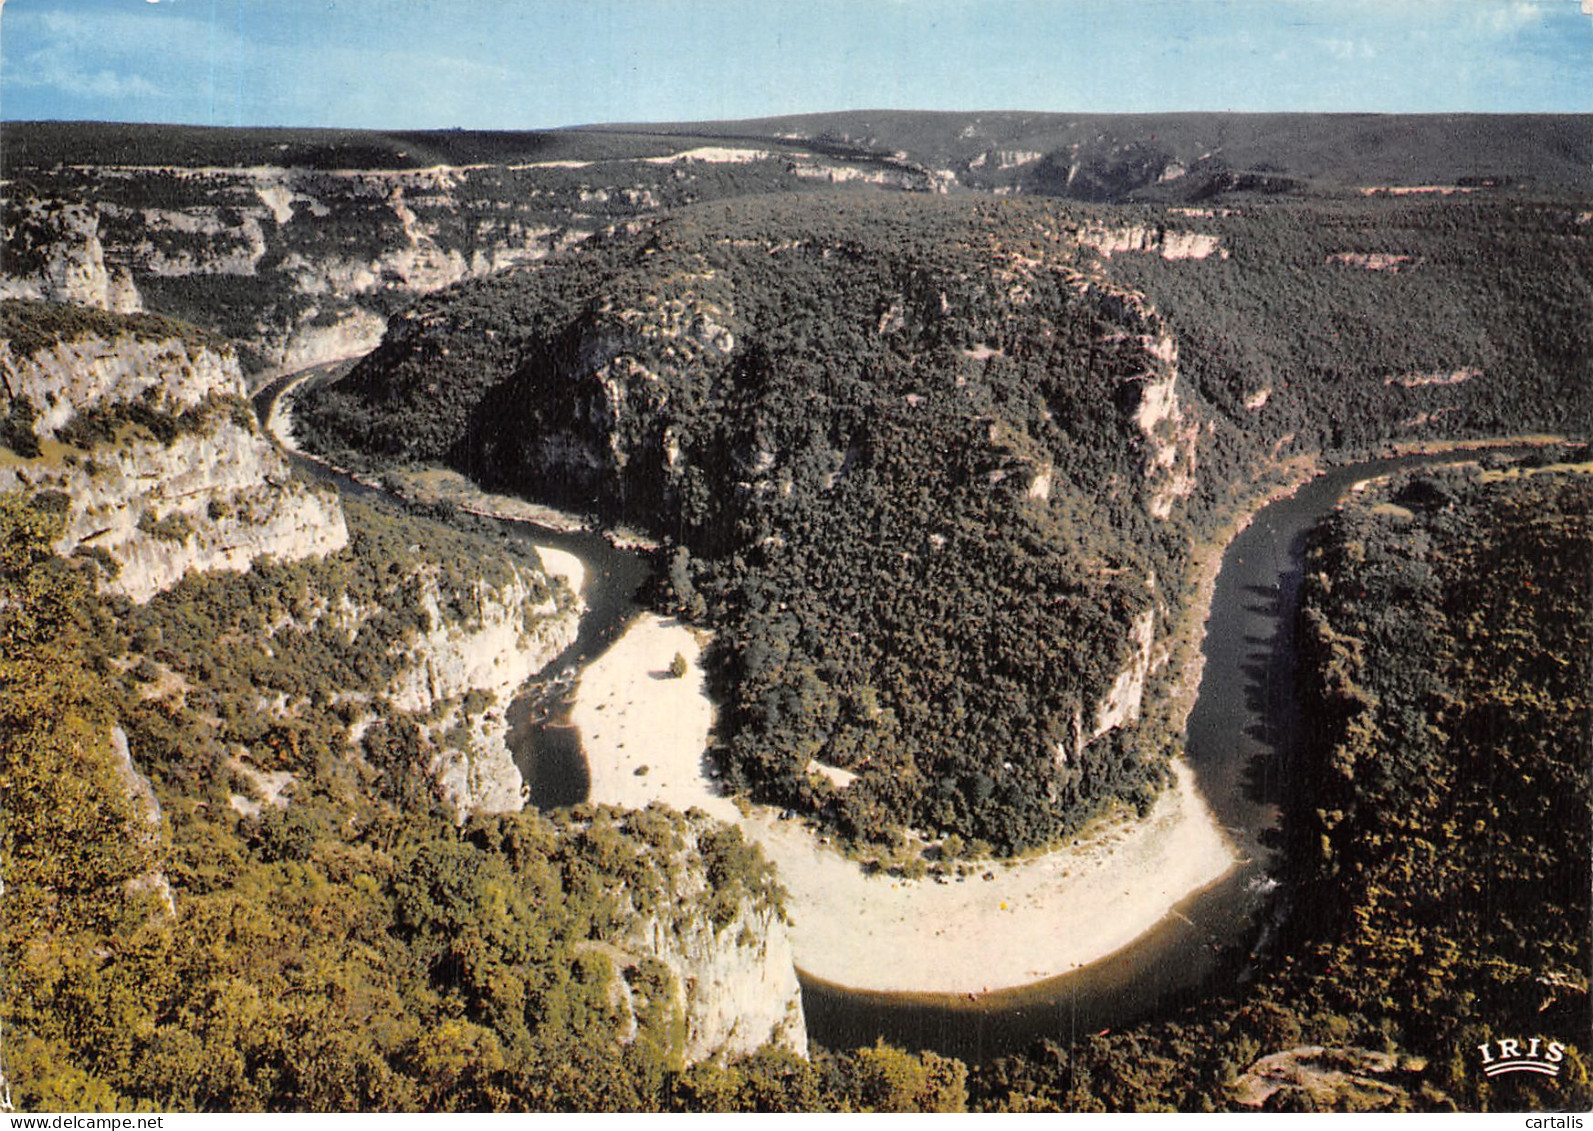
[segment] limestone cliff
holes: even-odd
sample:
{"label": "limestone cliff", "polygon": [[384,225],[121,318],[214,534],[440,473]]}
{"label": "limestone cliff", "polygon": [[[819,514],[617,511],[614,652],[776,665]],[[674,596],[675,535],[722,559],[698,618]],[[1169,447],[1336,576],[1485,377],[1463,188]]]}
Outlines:
{"label": "limestone cliff", "polygon": [[1225,260],[1229,254],[1216,236],[1155,226],[1135,225],[1111,226],[1097,223],[1083,226],[1078,230],[1078,238],[1081,243],[1094,249],[1105,258],[1124,253],[1155,254],[1166,260],[1205,259],[1213,255]]}
{"label": "limestone cliff", "polygon": [[68,556],[80,548],[104,550],[120,569],[103,584],[140,602],[176,584],[189,570],[247,570],[263,554],[287,560],[332,553],[347,544],[347,530],[334,492],[294,481],[283,457],[253,430],[229,418],[203,433],[176,437],[170,444],[135,438],[109,448],[99,447],[84,459],[42,460],[0,467],[0,491],[20,486],[63,493],[69,501],[67,529],[55,549]]}
{"label": "limestone cliff", "polygon": [[[119,725],[111,727],[111,749],[117,773],[136,814],[146,824],[142,834],[147,844],[158,849],[162,843],[164,819],[160,804],[147,777],[138,771],[132,759],[126,733]],[[125,886],[129,892],[153,891],[159,897],[168,915],[176,915],[176,905],[170,884],[164,872],[155,867],[142,874],[129,879]]]}
{"label": "limestone cliff", "polygon": [[22,298],[74,303],[120,313],[141,311],[142,299],[127,267],[108,268],[100,232],[100,211],[93,203],[30,199],[19,203],[9,199],[4,234],[8,253],[4,274],[0,274],[0,298]]}
{"label": "limestone cliff", "polygon": [[1134,722],[1139,718],[1147,679],[1150,671],[1155,619],[1155,609],[1147,609],[1133,621],[1130,631],[1130,659],[1097,707],[1090,738],[1097,738],[1113,729]]}
{"label": "limestone cliff", "polygon": [[398,708],[437,719],[424,728],[439,739],[454,730],[462,741],[438,743],[430,768],[446,802],[461,819],[472,812],[516,811],[524,806],[523,782],[506,742],[508,727],[505,711],[516,690],[575,640],[580,609],[574,601],[561,606],[549,593],[543,577],[511,566],[509,580],[496,584],[478,579],[472,585],[473,606],[461,616],[443,610],[435,570],[422,570],[417,576],[427,628],[394,647],[405,656],[405,667],[386,691]]}
{"label": "limestone cliff", "polygon": [[[244,384],[234,355],[179,337],[151,339],[126,322],[121,333],[93,334],[32,349],[14,348],[29,336],[27,318],[49,319],[50,307],[29,307],[12,323],[14,337],[0,344],[8,406],[25,399],[34,409],[33,433],[38,455],[8,452],[0,466],[0,491],[21,487],[58,494],[66,510],[66,529],[55,548],[64,555],[83,550],[105,555],[113,568],[103,586],[141,602],[177,583],[189,570],[246,569],[262,554],[289,560],[335,552],[347,543],[347,529],[334,492],[295,480],[283,455],[261,435],[243,398]],[[54,442],[71,435],[73,445]]]}
{"label": "limestone cliff", "polygon": [[1124,289],[1095,278],[1078,284],[1082,292],[1096,296],[1123,327],[1113,337],[1120,340],[1137,339],[1145,369],[1130,380],[1136,392],[1133,419],[1149,446],[1143,472],[1151,489],[1148,508],[1155,518],[1168,519],[1175,504],[1194,493],[1200,426],[1183,409],[1178,393],[1178,344],[1158,313],[1141,292]]}
{"label": "limestone cliff", "polygon": [[70,177],[48,170],[9,188],[0,296],[70,302],[119,313],[155,308],[216,326],[246,346],[250,368],[287,371],[369,350],[380,338],[389,312],[404,299],[539,259],[580,241],[604,225],[589,221],[588,208],[628,215],[659,207],[645,188],[601,197],[504,185],[552,176],[490,167],[461,168],[317,170],[266,166],[230,167],[125,166],[78,170]]}
{"label": "limestone cliff", "polygon": [[29,398],[36,410],[34,430],[41,438],[56,439],[62,427],[78,414],[100,406],[141,400],[148,408],[170,413],[195,407],[214,393],[241,395],[243,388],[235,359],[229,354],[193,346],[175,337],[151,338],[126,330],[118,334],[91,333],[79,338],[57,339],[51,344],[27,354],[14,350],[11,341],[0,341],[0,363],[9,395]]}
{"label": "limestone cliff", "polygon": [[[739,832],[694,809],[683,818],[664,808],[622,815],[628,832],[655,842],[646,859],[646,873],[613,894],[623,926],[602,939],[622,981],[615,984],[622,1031],[646,1030],[646,1006],[664,1004],[683,1026],[677,1054],[688,1065],[716,1055],[741,1056],[771,1042],[807,1055],[807,1033],[783,905],[784,894],[757,850],[744,842]],[[667,978],[640,978],[649,962],[661,964]],[[646,1002],[644,985],[651,981],[653,994],[667,999],[666,1003]],[[666,839],[658,835],[666,820],[672,833]]]}

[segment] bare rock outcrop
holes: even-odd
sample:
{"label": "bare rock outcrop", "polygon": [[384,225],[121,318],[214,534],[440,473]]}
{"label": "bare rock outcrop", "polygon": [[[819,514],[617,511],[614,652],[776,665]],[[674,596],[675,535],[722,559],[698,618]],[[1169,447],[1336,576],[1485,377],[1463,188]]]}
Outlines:
{"label": "bare rock outcrop", "polygon": [[235,358],[211,349],[195,348],[175,338],[153,339],[126,332],[108,338],[98,334],[62,341],[25,356],[14,353],[10,342],[0,342],[0,363],[9,395],[27,397],[36,409],[35,432],[43,438],[53,438],[76,414],[107,404],[141,401],[149,408],[173,413],[197,406],[215,392],[242,395],[243,387]]}
{"label": "bare rock outcrop", "polygon": [[1077,234],[1079,242],[1094,249],[1103,257],[1110,258],[1115,254],[1132,253],[1155,254],[1166,260],[1203,260],[1214,255],[1225,260],[1229,253],[1221,244],[1220,238],[1214,235],[1143,225],[1110,226],[1093,224],[1080,228]]}
{"label": "bare rock outcrop", "polygon": [[[23,354],[13,353],[10,342],[0,344],[10,398],[26,396],[38,409],[34,435],[48,443],[86,412],[110,413],[111,437],[100,437],[82,452],[53,443],[34,458],[12,458],[0,465],[0,491],[23,487],[65,498],[66,528],[55,549],[65,555],[82,549],[106,555],[115,568],[103,586],[141,602],[176,584],[190,570],[246,570],[263,554],[289,560],[332,553],[347,544],[347,528],[334,491],[295,480],[283,454],[261,435],[245,400],[241,374],[234,356],[177,338],[151,340],[130,332],[108,338],[92,335]],[[158,438],[146,425],[153,419],[164,421],[169,433]],[[137,412],[118,417],[114,412],[136,405]]]}
{"label": "bare rock outcrop", "polygon": [[[444,612],[435,573],[420,573],[420,600],[429,627],[396,647],[406,655],[406,666],[387,691],[398,708],[437,719],[424,728],[436,737],[461,727],[469,737],[457,744],[438,743],[430,768],[445,801],[460,819],[472,813],[517,811],[525,804],[523,781],[506,741],[508,729],[505,711],[516,690],[574,641],[579,622],[579,606],[572,602],[562,607],[548,592],[544,576],[511,566],[508,580],[495,584],[480,579],[473,583],[473,607],[461,618]],[[476,692],[474,705],[462,700]]]}
{"label": "bare rock outcrop", "polygon": [[650,880],[615,893],[626,926],[603,940],[624,984],[614,998],[631,1020],[620,1027],[635,1033],[643,965],[658,962],[667,973],[665,995],[684,1029],[678,1055],[687,1065],[719,1055],[733,1057],[747,1054],[770,1042],[807,1054],[807,1032],[781,891],[759,853],[743,841],[740,832],[694,809],[683,818],[666,809],[651,809],[624,819],[654,831],[663,820],[671,822],[673,833],[665,845],[656,845],[649,861]]}
{"label": "bare rock outcrop", "polygon": [[119,313],[133,313],[144,308],[131,272],[124,266],[113,269],[107,266],[104,247],[100,237],[100,210],[92,204],[31,200],[20,203],[9,200],[5,239],[8,248],[22,252],[9,255],[4,274],[0,276],[0,298],[22,298],[71,303]]}
{"label": "bare rock outcrop", "polygon": [[1233,1084],[1234,1100],[1239,1106],[1253,1108],[1289,1103],[1295,1110],[1341,1111],[1404,1110],[1418,1094],[1425,1105],[1443,1101],[1443,1095],[1420,1080],[1427,1064],[1419,1059],[1354,1047],[1338,1048],[1303,1046],[1267,1055],[1254,1062]]}
{"label": "bare rock outcrop", "polygon": [[[111,728],[111,750],[116,771],[136,815],[145,825],[140,837],[149,845],[158,849],[162,841],[163,813],[150,781],[138,770],[133,762],[126,733],[119,725]],[[168,878],[157,866],[126,881],[125,887],[130,892],[154,892],[161,901],[167,915],[176,916],[176,904]]]}

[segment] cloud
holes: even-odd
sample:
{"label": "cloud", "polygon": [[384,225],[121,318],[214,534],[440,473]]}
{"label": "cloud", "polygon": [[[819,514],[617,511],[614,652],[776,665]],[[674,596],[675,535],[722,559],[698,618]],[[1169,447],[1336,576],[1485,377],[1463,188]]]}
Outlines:
{"label": "cloud", "polygon": [[112,101],[136,98],[159,98],[164,92],[156,84],[139,74],[123,74],[106,68],[92,72],[79,69],[63,61],[44,58],[45,53],[38,53],[14,68],[8,78],[8,84],[18,88],[53,90],[73,98]]}
{"label": "cloud", "polygon": [[1511,0],[1510,3],[1492,6],[1473,17],[1483,29],[1502,35],[1512,34],[1543,21],[1546,15],[1543,5],[1536,0]]}
{"label": "cloud", "polygon": [[1377,57],[1378,52],[1376,47],[1366,39],[1336,38],[1330,38],[1319,41],[1326,52],[1334,58],[1341,61],[1368,60]]}

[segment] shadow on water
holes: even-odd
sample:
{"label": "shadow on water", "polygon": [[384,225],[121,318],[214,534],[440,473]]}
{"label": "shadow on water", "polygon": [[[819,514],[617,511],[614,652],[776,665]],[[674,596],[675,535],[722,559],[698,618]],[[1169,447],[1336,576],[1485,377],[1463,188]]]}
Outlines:
{"label": "shadow on water", "polygon": [[642,555],[617,549],[595,532],[563,533],[520,521],[497,520],[510,536],[572,553],[584,563],[586,573],[582,596],[587,605],[575,641],[546,666],[544,674],[522,687],[506,714],[510,727],[506,740],[530,792],[531,803],[545,811],[586,801],[591,783],[578,732],[569,718],[582,666],[603,653],[622,634],[639,611],[636,596],[651,574]]}
{"label": "shadow on water", "polygon": [[[642,555],[614,548],[603,536],[591,531],[565,532],[523,520],[495,519],[505,536],[527,547],[546,546],[570,552],[582,561],[586,572],[582,596],[587,604],[575,641],[550,662],[541,674],[521,688],[505,713],[510,728],[506,739],[534,804],[545,810],[584,802],[589,792],[589,777],[577,730],[569,722],[569,709],[581,666],[607,649],[640,610],[635,597],[652,572]],[[342,493],[360,498],[379,498],[407,508],[404,500],[309,457],[289,452],[289,458],[297,469],[315,479],[335,485]],[[262,425],[267,425],[274,404],[285,388],[303,378],[316,383],[341,376],[353,363],[337,362],[277,378],[253,394],[252,403]]]}

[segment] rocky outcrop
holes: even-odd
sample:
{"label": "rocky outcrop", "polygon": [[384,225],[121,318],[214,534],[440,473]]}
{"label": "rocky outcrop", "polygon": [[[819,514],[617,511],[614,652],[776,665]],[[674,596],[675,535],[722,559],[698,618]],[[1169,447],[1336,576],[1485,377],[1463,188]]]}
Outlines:
{"label": "rocky outcrop", "polygon": [[23,298],[72,303],[119,313],[140,312],[143,302],[128,268],[108,269],[100,234],[100,211],[94,204],[31,200],[18,203],[8,199],[5,238],[8,254],[4,274],[0,276],[0,298]]}
{"label": "rocky outcrop", "polygon": [[1336,264],[1374,271],[1396,273],[1413,268],[1419,264],[1417,258],[1408,254],[1340,252],[1328,254],[1326,261],[1329,264]]}
{"label": "rocky outcrop", "polygon": [[1386,376],[1384,380],[1384,385],[1397,385],[1404,388],[1410,388],[1458,385],[1482,376],[1482,369],[1474,367],[1466,367],[1446,372],[1416,373]]}
{"label": "rocky outcrop", "polygon": [[580,608],[572,602],[561,609],[540,575],[511,566],[509,580],[493,585],[481,579],[473,583],[473,605],[462,619],[444,612],[435,571],[422,571],[420,600],[429,628],[397,646],[408,662],[386,693],[398,708],[436,719],[424,727],[436,738],[462,728],[461,743],[439,743],[430,768],[445,801],[461,820],[470,813],[514,811],[525,805],[523,782],[506,742],[508,727],[505,711],[515,691],[575,640]]}
{"label": "rocky outcrop", "polygon": [[1132,621],[1129,634],[1130,654],[1129,662],[1119,673],[1105,696],[1098,705],[1089,738],[1093,740],[1118,727],[1132,723],[1139,718],[1147,679],[1151,666],[1151,654],[1154,641],[1155,609],[1147,609]]}
{"label": "rocky outcrop", "polygon": [[196,406],[216,392],[242,395],[243,387],[236,361],[231,355],[208,349],[196,349],[179,339],[152,339],[129,332],[108,338],[98,334],[60,342],[26,356],[15,355],[10,342],[0,342],[0,366],[9,394],[28,398],[36,410],[35,432],[43,438],[53,438],[75,415],[102,405],[138,401],[161,412],[178,412]]}
{"label": "rocky outcrop", "polygon": [[[783,905],[783,895],[756,851],[742,843],[741,834],[692,809],[683,819],[664,809],[650,809],[634,820],[674,819],[678,835],[670,850],[658,849],[650,867],[657,883],[617,894],[630,907],[629,926],[605,939],[623,976],[633,979],[643,958],[660,963],[668,971],[673,1010],[685,1023],[679,1055],[687,1065],[719,1055],[736,1058],[771,1042],[807,1055],[807,1031]],[[632,1018],[627,1028],[635,1032],[634,997],[628,988],[616,997]]]}
{"label": "rocky outcrop", "polygon": [[605,214],[647,213],[660,207],[651,189],[535,190],[519,183],[539,179],[528,170],[486,166],[351,170],[250,167],[125,166],[41,171],[9,189],[0,296],[70,302],[116,312],[134,312],[177,292],[183,317],[194,317],[195,305],[244,346],[250,367],[286,371],[369,350],[379,341],[388,313],[404,299],[540,259],[581,241],[605,225],[588,221],[587,207],[601,206]]}
{"label": "rocky outcrop", "polygon": [[1288,1109],[1312,1111],[1369,1111],[1383,1109],[1407,1110],[1411,1100],[1419,1096],[1424,1107],[1442,1102],[1445,1096],[1420,1079],[1427,1066],[1425,1060],[1359,1048],[1333,1048],[1306,1046],[1271,1054],[1254,1062],[1233,1084],[1234,1102],[1245,1108],[1276,1107],[1288,1103]]}
{"label": "rocky outcrop", "polygon": [[[246,570],[263,554],[289,560],[335,552],[347,543],[346,524],[334,491],[296,481],[283,455],[260,434],[243,396],[243,381],[235,357],[181,339],[143,339],[129,328],[126,333],[64,341],[22,357],[0,343],[0,357],[12,395],[27,397],[39,410],[34,433],[48,442],[83,412],[108,413],[110,433],[81,451],[53,443],[34,458],[11,457],[0,464],[0,490],[19,488],[58,493],[65,501],[66,524],[55,550],[68,555],[81,550],[103,556],[114,569],[102,578],[103,587],[142,602],[177,583],[190,570]],[[171,433],[162,440],[136,421],[164,420]],[[122,419],[113,410],[130,406],[138,410]]]}
{"label": "rocky outcrop", "polygon": [[1080,279],[1076,286],[1082,293],[1094,295],[1124,328],[1114,336],[1119,339],[1137,338],[1144,360],[1144,370],[1131,379],[1137,393],[1133,406],[1133,419],[1149,445],[1143,473],[1150,490],[1148,509],[1155,518],[1168,519],[1176,502],[1189,496],[1194,492],[1200,424],[1185,413],[1178,394],[1178,344],[1159,315],[1140,292],[1122,289],[1099,279]]}
{"label": "rocky outcrop", "polygon": [[[113,726],[110,733],[113,761],[118,775],[136,816],[145,826],[139,836],[148,846],[159,850],[162,840],[163,812],[148,777],[140,773],[133,762],[126,733],[120,726]],[[167,876],[158,868],[151,869],[126,881],[125,887],[128,892],[154,892],[163,904],[166,914],[174,916],[176,912],[175,900]]]}
{"label": "rocky outcrop", "polygon": [[268,354],[275,368],[283,372],[290,373],[326,363],[367,353],[380,343],[387,324],[381,316],[371,311],[354,308],[330,315],[325,321],[310,320],[300,323],[289,332],[280,347],[268,346]]}
{"label": "rocky outcrop", "polygon": [[204,433],[179,436],[168,445],[146,439],[99,447],[76,463],[38,461],[37,466],[0,466],[0,491],[21,486],[64,493],[70,502],[65,534],[55,545],[66,556],[82,547],[105,551],[120,569],[102,584],[140,603],[176,584],[190,570],[248,570],[256,558],[266,555],[289,560],[332,553],[347,544],[347,529],[334,491],[295,482],[284,458],[253,430],[229,418]]}
{"label": "rocky outcrop", "polygon": [[1214,255],[1225,260],[1229,253],[1222,247],[1219,237],[1213,235],[1140,225],[1121,226],[1087,225],[1079,229],[1077,236],[1081,243],[1094,249],[1107,259],[1115,254],[1130,253],[1156,254],[1167,260],[1202,260]]}

